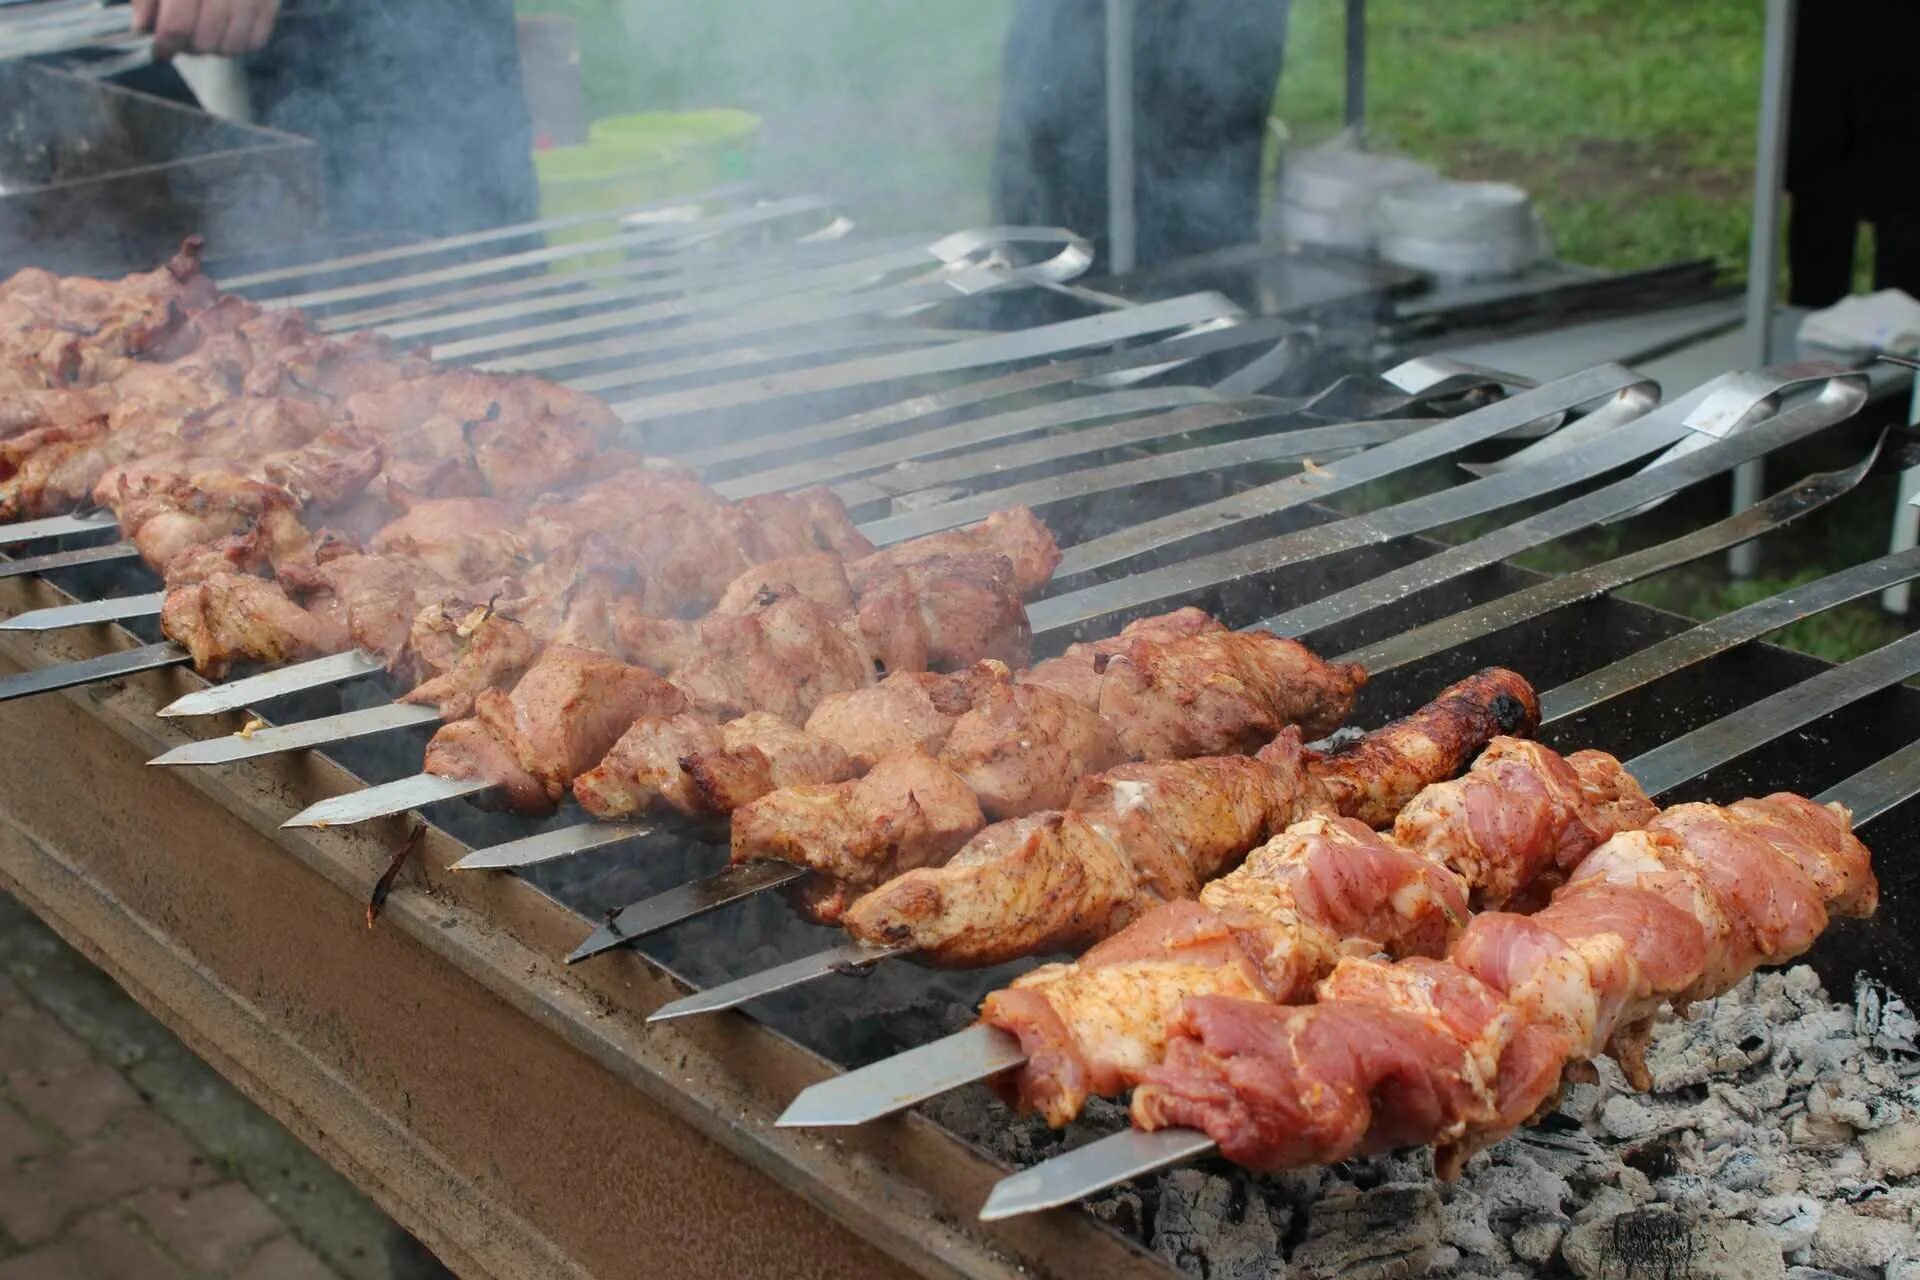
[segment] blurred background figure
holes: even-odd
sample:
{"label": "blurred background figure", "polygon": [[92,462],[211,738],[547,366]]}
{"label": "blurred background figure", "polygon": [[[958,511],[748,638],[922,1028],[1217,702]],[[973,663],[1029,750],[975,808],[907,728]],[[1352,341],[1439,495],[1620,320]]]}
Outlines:
{"label": "blurred background figure", "polygon": [[1839,7],[1803,1],[1799,4],[1791,91],[1786,186],[1791,196],[1788,248],[1791,305],[1828,307],[1853,290],[1856,239],[1862,222],[1874,230],[1874,289],[1897,288],[1920,298],[1920,78],[1914,74],[1913,57],[1920,44],[1920,5],[1911,0],[1876,0]]}
{"label": "blurred background figure", "polygon": [[191,96],[164,60],[178,53],[243,56],[246,99],[254,122],[312,138],[320,146],[331,227],[335,236],[434,237],[532,219],[538,207],[528,106],[523,92],[512,0],[239,0],[135,0],[136,26],[155,32],[156,65],[127,78],[133,87],[175,98]]}
{"label": "blurred background figure", "polygon": [[[1141,267],[1256,240],[1259,232],[1260,174],[1268,120],[1281,68],[1288,14],[1288,0],[1138,0],[1134,21],[1137,265]],[[1107,262],[1108,190],[1104,0],[1017,0],[1004,44],[999,124],[992,176],[994,218],[1001,223],[1071,227],[1093,236],[1102,267]]]}

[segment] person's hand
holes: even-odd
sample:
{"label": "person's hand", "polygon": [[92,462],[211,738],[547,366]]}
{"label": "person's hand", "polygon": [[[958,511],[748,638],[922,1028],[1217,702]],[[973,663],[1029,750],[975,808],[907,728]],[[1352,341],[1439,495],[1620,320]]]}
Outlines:
{"label": "person's hand", "polygon": [[164,61],[179,53],[235,56],[262,48],[271,33],[279,6],[279,0],[132,0],[133,30],[154,34],[153,57]]}

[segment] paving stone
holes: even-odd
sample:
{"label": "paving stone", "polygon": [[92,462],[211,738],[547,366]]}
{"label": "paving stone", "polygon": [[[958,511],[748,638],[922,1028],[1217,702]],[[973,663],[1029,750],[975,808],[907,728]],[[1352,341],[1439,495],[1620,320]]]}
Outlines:
{"label": "paving stone", "polygon": [[0,1177],[0,1229],[25,1246],[48,1240],[66,1220],[86,1210],[103,1206],[146,1189],[187,1189],[217,1181],[217,1174],[178,1130],[154,1113],[143,1111],[128,1115],[96,1138],[75,1149],[28,1162]]}
{"label": "paving stone", "polygon": [[161,1251],[155,1243],[140,1232],[125,1214],[115,1209],[102,1209],[82,1217],[63,1237],[92,1268],[88,1274],[102,1280],[173,1280],[181,1275],[181,1269]]}
{"label": "paving stone", "polygon": [[24,1158],[44,1153],[50,1145],[48,1140],[22,1115],[0,1100],[0,1171],[10,1170]]}
{"label": "paving stone", "polygon": [[[0,1280],[106,1280],[91,1269],[89,1264],[71,1244],[61,1242],[0,1263]],[[137,1280],[133,1276],[124,1280]]]}
{"label": "paving stone", "polygon": [[119,1073],[105,1063],[95,1061],[80,1069],[20,1081],[10,1086],[15,1097],[29,1113],[52,1124],[71,1140],[78,1142],[92,1137],[114,1119],[144,1107],[142,1099]]}
{"label": "paving stone", "polygon": [[83,1068],[91,1061],[85,1044],[44,1012],[30,1006],[13,1008],[0,1016],[0,1084],[12,1086],[20,1082],[37,1080]]}
{"label": "paving stone", "polygon": [[338,1280],[337,1275],[314,1254],[289,1236],[283,1235],[263,1245],[238,1276],[238,1280]]}
{"label": "paving stone", "polygon": [[150,1191],[132,1197],[123,1203],[143,1220],[152,1233],[176,1256],[196,1270],[223,1272],[238,1267],[263,1243],[284,1231],[284,1226],[271,1210],[240,1182],[229,1182],[210,1187],[177,1191]]}
{"label": "paving stone", "polygon": [[[173,1149],[182,1134],[198,1155],[189,1183],[203,1185],[236,1178],[250,1188],[296,1238],[279,1234],[243,1267],[253,1280],[307,1280],[307,1260],[319,1261],[316,1280],[390,1280],[387,1238],[393,1228],[383,1213],[281,1126],[246,1099],[99,970],[65,944],[15,900],[0,893],[0,1043],[11,1061],[29,1068],[35,1081],[77,1072],[90,1076],[103,1096],[126,1097],[93,1075],[101,1063],[119,1068],[132,1096],[159,1117],[163,1145]],[[50,1267],[71,1261],[70,1238],[9,1239],[8,1222],[88,1222],[95,1231],[105,1231],[70,1180],[78,1178],[95,1192],[127,1183],[90,1168],[91,1155],[70,1163],[58,1158],[62,1141],[35,1104],[26,1130],[10,1125],[7,1101],[0,1096],[0,1197],[16,1204],[0,1216],[0,1257],[27,1245],[39,1245]],[[120,1135],[137,1142],[148,1130],[127,1124],[125,1115],[79,1145],[87,1149]],[[53,1090],[75,1109],[64,1113],[75,1132],[86,1127],[85,1110],[62,1089]],[[180,1180],[163,1178],[129,1186],[101,1204]],[[21,1169],[7,1156],[9,1143],[28,1154]],[[88,1280],[118,1280],[100,1269],[81,1269]],[[280,1271],[267,1269],[280,1256],[289,1260]],[[34,1036],[7,1024],[27,1022]],[[91,1053],[75,1052],[74,1037]]]}

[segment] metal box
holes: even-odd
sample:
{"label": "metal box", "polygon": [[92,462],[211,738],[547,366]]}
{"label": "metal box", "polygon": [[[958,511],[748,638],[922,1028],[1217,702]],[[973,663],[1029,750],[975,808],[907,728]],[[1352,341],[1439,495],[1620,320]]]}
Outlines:
{"label": "metal box", "polygon": [[115,276],[166,259],[191,232],[205,236],[213,256],[260,253],[311,241],[325,230],[319,148],[306,138],[215,118],[200,111],[47,67],[0,62],[0,278],[28,265],[65,273]]}

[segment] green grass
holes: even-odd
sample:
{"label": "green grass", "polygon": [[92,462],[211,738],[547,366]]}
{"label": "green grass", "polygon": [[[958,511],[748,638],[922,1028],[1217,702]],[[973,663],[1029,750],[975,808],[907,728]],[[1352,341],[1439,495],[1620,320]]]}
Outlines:
{"label": "green grass", "polygon": [[[1611,268],[1644,266],[1683,257],[1712,256],[1733,270],[1744,264],[1762,33],[1762,6],[1740,0],[1375,0],[1368,7],[1368,132],[1373,146],[1404,151],[1454,176],[1509,179],[1535,194],[1564,258]],[[1295,0],[1286,68],[1275,111],[1299,140],[1325,137],[1341,128],[1344,96],[1343,0]]]}

